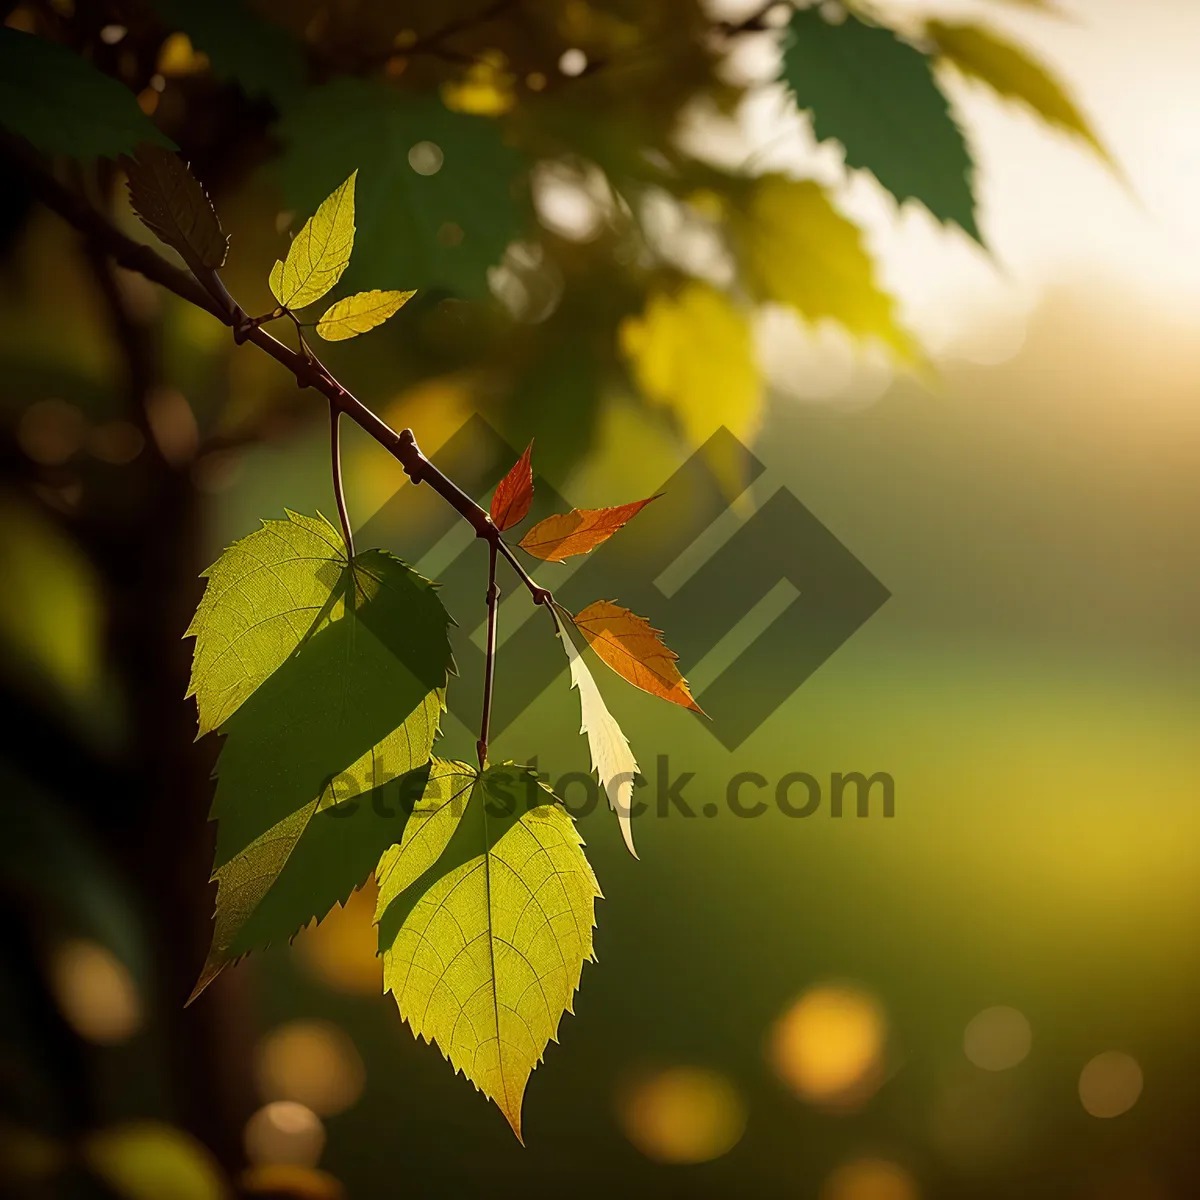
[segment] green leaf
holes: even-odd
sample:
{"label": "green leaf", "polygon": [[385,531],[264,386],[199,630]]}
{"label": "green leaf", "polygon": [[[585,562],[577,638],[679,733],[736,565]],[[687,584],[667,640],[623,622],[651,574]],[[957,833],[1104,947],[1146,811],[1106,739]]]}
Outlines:
{"label": "green leaf", "polygon": [[817,138],[838,140],[845,148],[847,166],[868,169],[900,202],[916,197],[941,221],[953,221],[978,240],[972,184],[973,167],[963,136],[951,115],[947,101],[935,82],[928,58],[887,29],[867,24],[850,14],[838,26],[828,23],[815,8],[795,12],[784,57],[783,76],[801,108],[810,110]]}
{"label": "green leaf", "polygon": [[1001,96],[1023,102],[1046,121],[1083,139],[1107,161],[1112,160],[1084,116],[1063,87],[1044,66],[1033,59],[1022,49],[984,28],[969,24],[949,24],[933,20],[925,28],[925,34],[936,46],[940,57],[964,75],[985,83]]}
{"label": "green leaf", "polygon": [[0,26],[0,125],[23,137],[43,152],[62,154],[81,159],[130,153],[142,142],[172,145],[141,110],[132,92],[66,48],[42,38]]}
{"label": "green leaf", "polygon": [[165,243],[177,251],[193,270],[216,269],[224,264],[229,242],[209,197],[184,161],[171,150],[151,144],[142,144],[133,158],[124,157],[119,161],[127,175],[131,205],[141,221]]}
{"label": "green leaf", "polygon": [[429,757],[441,707],[441,697],[452,662],[447,632],[449,619],[431,583],[382,550],[358,554],[337,583],[343,612],[304,639],[299,649],[258,687],[220,728],[227,736],[216,768],[217,786],[211,815],[218,821],[216,866],[222,866],[288,815],[317,799],[329,804],[377,786],[424,763]]}
{"label": "green leaf", "polygon": [[226,965],[252,950],[288,940],[314,918],[323,919],[336,904],[344,903],[354,889],[361,887],[382,854],[400,838],[415,798],[423,795],[431,765],[427,763],[361,794],[341,797],[336,803],[314,801],[288,815],[213,874],[218,886],[212,946],[191,998],[195,999]]}
{"label": "green leaf", "polygon": [[499,1107],[520,1139],[522,1099],[528,1080],[572,1003],[584,962],[591,958],[594,902],[600,893],[573,822],[559,802],[534,780],[534,795],[523,804],[515,791],[531,781],[531,772],[508,765],[490,768],[481,776],[463,764],[460,772],[477,776],[468,803],[435,869],[439,877],[425,889],[428,871],[384,915],[404,906],[403,921],[383,952],[385,985],[416,1035],[435,1042],[454,1066]]}
{"label": "green leaf", "polygon": [[[418,289],[439,288],[473,298],[487,297],[487,269],[499,262],[508,244],[524,232],[528,217],[513,195],[518,182],[523,186],[529,165],[502,141],[501,126],[493,119],[450,112],[436,99],[402,93],[381,83],[344,78],[301,94],[284,112],[280,130],[289,147],[280,167],[284,194],[295,211],[309,211],[325,182],[360,167],[358,190],[360,250],[350,275],[358,288],[386,287],[399,280]],[[433,174],[421,174],[410,164],[410,151],[421,170],[429,170],[442,155],[440,167]]]}
{"label": "green leaf", "polygon": [[412,809],[412,817],[405,826],[402,838],[380,855],[375,871],[379,891],[375,919],[378,923],[397,897],[437,862],[457,827],[479,773],[475,768],[447,760],[433,758],[422,794]]}
{"label": "green leaf", "polygon": [[358,173],[355,169],[345,181],[326,198],[291,243],[286,260],[276,262],[269,277],[271,291],[280,304],[295,309],[302,308],[322,297],[337,283],[349,263],[355,240],[355,181]]}
{"label": "green leaf", "polygon": [[810,321],[834,319],[855,336],[883,341],[902,361],[913,363],[921,357],[909,334],[898,323],[893,299],[878,285],[872,260],[865,247],[860,229],[835,209],[827,192],[816,182],[769,175],[755,181],[743,210],[734,216],[733,230],[739,246],[747,284],[757,299],[788,304]]}
{"label": "green leaf", "polygon": [[267,95],[278,105],[302,85],[305,73],[303,46],[285,30],[264,20],[250,5],[234,0],[154,0],[154,6],[173,29],[185,32],[195,48],[209,56],[215,75],[221,79],[235,79],[248,96]]}
{"label": "green leaf", "polygon": [[422,793],[441,714],[448,671],[452,669],[447,616],[431,584],[398,560],[380,551],[367,551],[345,565],[294,652],[275,668],[220,726],[226,737],[218,762],[212,815],[218,822],[215,872],[218,890],[214,941],[195,993],[199,994],[231,958],[291,935],[360,885],[385,849],[400,837],[403,814]]}
{"label": "green leaf", "polygon": [[218,727],[237,710],[246,698],[297,649],[301,642],[341,602],[333,593],[348,563],[340,533],[321,516],[311,518],[288,511],[286,519],[264,521],[261,529],[231,545],[205,573],[208,584],[186,635],[196,638],[188,696],[196,696],[199,722],[198,737]]}
{"label": "green leaf", "polygon": [[366,332],[387,320],[415,294],[415,290],[403,291],[373,291],[361,292],[338,301],[327,310],[317,323],[316,330],[319,335],[330,341],[345,340]]}

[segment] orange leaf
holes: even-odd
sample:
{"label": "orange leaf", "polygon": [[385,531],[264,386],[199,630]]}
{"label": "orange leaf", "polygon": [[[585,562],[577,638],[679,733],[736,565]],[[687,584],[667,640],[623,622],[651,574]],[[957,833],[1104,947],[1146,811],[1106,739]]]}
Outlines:
{"label": "orange leaf", "polygon": [[647,620],[612,602],[599,600],[588,606],[573,619],[599,657],[618,674],[641,690],[702,714],[702,710],[693,697],[686,681],[676,667],[677,655],[663,643],[660,631],[653,628]]}
{"label": "orange leaf", "polygon": [[559,562],[570,556],[589,552],[610,537],[657,496],[627,504],[592,510],[573,509],[570,513],[548,517],[530,529],[518,545],[529,554],[543,560]]}
{"label": "orange leaf", "polygon": [[531,461],[532,441],[518,461],[496,487],[490,506],[490,517],[499,530],[504,531],[514,526],[524,519],[531,506],[534,489]]}

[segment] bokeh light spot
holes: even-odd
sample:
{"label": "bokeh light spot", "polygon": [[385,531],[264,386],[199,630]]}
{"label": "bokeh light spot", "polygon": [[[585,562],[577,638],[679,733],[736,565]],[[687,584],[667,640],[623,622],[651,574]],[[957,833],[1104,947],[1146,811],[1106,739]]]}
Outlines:
{"label": "bokeh light spot", "polygon": [[897,1164],[882,1160],[864,1159],[837,1167],[828,1177],[819,1192],[819,1200],[918,1200],[918,1189],[910,1174]]}
{"label": "bokeh light spot", "polygon": [[345,1200],[347,1192],[341,1182],[333,1176],[317,1169],[290,1164],[268,1164],[249,1168],[239,1176],[240,1191],[249,1195],[261,1195],[273,1198],[285,1196],[293,1200]]}
{"label": "bokeh light spot", "polygon": [[430,141],[422,141],[413,145],[408,152],[408,162],[413,171],[423,176],[431,176],[437,174],[444,164],[444,153],[438,145]]}
{"label": "bokeh light spot", "polygon": [[50,968],[51,985],[60,1009],[66,1021],[81,1037],[98,1044],[115,1044],[125,1041],[137,1031],[142,1021],[142,1006],[136,986],[127,968],[111,951],[97,943],[85,940],[72,940],[61,945],[53,955]]}
{"label": "bokeh light spot", "polygon": [[1000,1071],[1015,1067],[1029,1055],[1032,1042],[1032,1032],[1028,1021],[1022,1013],[1012,1007],[996,1006],[980,1011],[965,1028],[963,1043],[966,1058],[976,1066],[989,1071]]}
{"label": "bokeh light spot", "polygon": [[563,52],[558,61],[559,70],[564,76],[572,77],[580,75],[587,69],[588,61],[586,53],[578,48],[570,48]]}
{"label": "bokeh light spot", "polygon": [[1086,1064],[1081,1073],[1079,1083],[1079,1095],[1084,1108],[1090,1115],[1100,1118],[1112,1118],[1120,1115],[1132,1108],[1141,1095],[1144,1080],[1140,1065],[1133,1057],[1123,1052],[1109,1051],[1096,1056]]}
{"label": "bokeh light spot", "polygon": [[87,422],[81,411],[75,406],[60,399],[46,399],[30,405],[22,414],[17,427],[17,439],[22,449],[31,460],[44,465],[59,465],[64,463],[80,449],[87,433]]}
{"label": "bokeh light spot", "polygon": [[342,1030],[329,1022],[297,1020],[278,1027],[260,1041],[256,1051],[256,1079],[260,1093],[265,1100],[292,1100],[303,1104],[321,1116],[336,1115],[351,1107],[361,1096],[365,1082],[364,1064],[351,1038]]}
{"label": "bokeh light spot", "polygon": [[870,1097],[883,1080],[883,1053],[887,1031],[886,1015],[878,1001],[865,991],[842,985],[821,985],[806,992],[777,1022],[771,1034],[768,1050],[770,1062],[780,1077],[804,1100],[827,1107],[840,1108],[855,1107]]}
{"label": "bokeh light spot", "polygon": [[314,1167],[324,1149],[326,1134],[320,1118],[306,1106],[292,1101],[274,1101],[262,1107],[249,1118],[244,1131],[244,1144],[248,1160],[256,1166],[279,1165]]}
{"label": "bokeh light spot", "polygon": [[107,1183],[114,1193],[128,1200],[226,1200],[230,1193],[215,1161],[208,1150],[192,1136],[167,1124],[154,1121],[136,1121],[106,1129],[89,1138],[84,1147],[84,1157],[92,1171]]}
{"label": "bokeh light spot", "polygon": [[692,1067],[675,1067],[644,1077],[618,1095],[618,1117],[627,1137],[645,1156],[658,1162],[678,1164],[707,1162],[725,1154],[738,1143],[746,1127],[747,1111],[743,1098],[730,1080],[715,1070]]}

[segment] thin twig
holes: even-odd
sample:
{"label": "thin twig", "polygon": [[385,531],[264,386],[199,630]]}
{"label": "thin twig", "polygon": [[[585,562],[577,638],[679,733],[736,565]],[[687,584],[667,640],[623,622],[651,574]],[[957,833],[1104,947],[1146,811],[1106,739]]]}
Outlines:
{"label": "thin twig", "polygon": [[500,592],[496,577],[498,539],[489,542],[489,577],[486,598],[488,611],[486,656],[483,689],[480,734],[477,744],[477,751],[480,772],[484,769],[488,749],[495,662],[498,600]]}
{"label": "thin twig", "polygon": [[330,402],[330,432],[332,484],[348,557],[353,561],[355,554],[353,535],[344,493],[341,464],[339,426],[341,412],[334,404]]}
{"label": "thin twig", "polygon": [[126,236],[86,202],[61,184],[27,148],[4,137],[0,142],[17,158],[42,201],[100,246],[117,264],[141,274],[232,327],[236,343],[251,342],[292,372],[299,387],[316,389],[397,459],[413,483],[426,483],[471,525],[477,536],[491,542],[513,567],[537,604],[547,604],[552,594],[534,582],[502,540],[488,513],[422,454],[411,429],[394,430],[333,377],[317,360],[291,349],[253,322],[228,292],[216,272],[206,272],[203,281],[165,261],[155,250]]}

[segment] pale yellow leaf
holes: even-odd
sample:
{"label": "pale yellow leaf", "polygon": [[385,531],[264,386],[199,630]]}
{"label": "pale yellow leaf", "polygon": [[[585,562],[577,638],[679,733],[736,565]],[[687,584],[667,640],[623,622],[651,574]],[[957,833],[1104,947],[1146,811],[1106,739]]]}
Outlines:
{"label": "pale yellow leaf", "polygon": [[414,903],[384,955],[384,982],[415,1034],[437,1044],[452,1065],[499,1106],[520,1139],[522,1098],[529,1078],[556,1034],[563,1013],[570,1012],[584,962],[591,958],[594,902],[600,893],[572,819],[553,798],[500,820],[488,817],[487,773],[477,778],[466,813],[455,832],[455,841],[470,848]]}
{"label": "pale yellow leaf", "polygon": [[370,330],[387,320],[415,294],[415,290],[403,291],[372,290],[358,293],[338,301],[327,310],[317,323],[316,330],[319,335],[330,341],[345,340]]}
{"label": "pale yellow leaf", "polygon": [[733,230],[739,243],[747,283],[759,299],[790,305],[809,321],[831,319],[862,339],[877,339],[891,349],[902,362],[917,362],[921,356],[907,331],[897,322],[894,299],[880,287],[860,229],[835,209],[825,189],[817,182],[769,175],[756,180],[744,211],[734,218]]}
{"label": "pale yellow leaf", "polygon": [[280,304],[292,309],[302,308],[324,296],[339,280],[350,260],[355,235],[354,212],[356,171],[326,199],[293,240],[285,261],[276,261],[269,278],[271,291]]}
{"label": "pale yellow leaf", "polygon": [[1109,156],[1088,122],[1061,83],[1023,49],[985,28],[969,24],[949,24],[932,20],[925,26],[925,34],[934,43],[941,58],[966,76],[983,82],[1003,97],[1023,102],[1046,121],[1083,139],[1108,162]]}
{"label": "pale yellow leaf", "polygon": [[591,674],[580,655],[556,610],[551,608],[568,659],[573,687],[578,691],[581,705],[581,732],[587,735],[592,764],[612,808],[616,814],[623,838],[630,854],[637,859],[632,832],[631,811],[634,782],[639,768],[623,732],[607,708]]}
{"label": "pale yellow leaf", "polygon": [[752,334],[744,314],[727,296],[706,283],[690,281],[674,292],[652,292],[641,316],[625,317],[619,329],[620,346],[631,367],[633,376],[646,398],[672,411],[692,445],[700,445],[723,425],[743,439],[753,436],[760,420],[762,389],[755,360]]}

